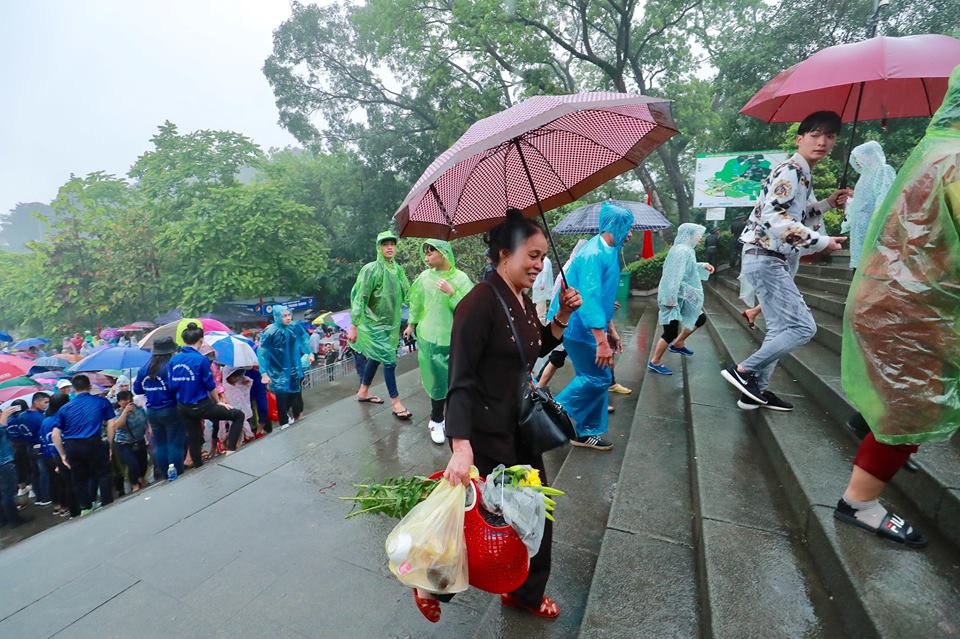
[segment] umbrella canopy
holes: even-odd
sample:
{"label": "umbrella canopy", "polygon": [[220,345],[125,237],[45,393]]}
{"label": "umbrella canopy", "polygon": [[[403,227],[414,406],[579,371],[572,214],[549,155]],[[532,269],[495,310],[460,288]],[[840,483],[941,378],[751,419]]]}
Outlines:
{"label": "umbrella canopy", "polygon": [[27,387],[15,387],[23,390],[19,394],[15,394],[9,397],[3,398],[3,393],[12,390],[11,388],[0,389],[0,411],[10,406],[18,399],[24,400],[28,406],[31,404],[34,396],[37,392],[43,392],[51,396],[52,392],[44,389],[39,389],[35,386]]}
{"label": "umbrella canopy", "polygon": [[828,110],[840,114],[844,122],[932,115],[943,101],[950,73],[960,62],[960,40],[944,35],[929,34],[901,37],[878,37],[855,43],[830,47],[783,71],[770,80],[739,112],[767,122],[798,122],[815,111]]}
{"label": "umbrella canopy", "polygon": [[35,346],[37,347],[45,345],[50,342],[46,338],[34,337],[22,340],[13,344],[11,348],[18,350],[25,350]]}
{"label": "umbrella canopy", "polygon": [[143,320],[145,321],[137,321],[127,326],[132,327],[136,327],[142,330],[151,330],[158,325],[152,322]]}
{"label": "umbrella canopy", "polygon": [[126,325],[115,330],[120,333],[126,333],[139,332],[149,330],[143,327],[134,325]]}
{"label": "umbrella canopy", "polygon": [[333,313],[328,311],[320,314],[316,318],[312,320],[312,324],[316,326],[323,325],[327,325],[331,326],[336,325],[332,317]]}
{"label": "umbrella canopy", "polygon": [[258,365],[258,359],[251,340],[238,335],[221,332],[212,332],[204,335],[204,343],[212,348],[216,353],[215,358],[218,363],[236,368],[251,367]]}
{"label": "umbrella canopy", "polygon": [[345,331],[349,330],[351,323],[351,314],[349,309],[341,311],[332,314],[331,318],[336,325]]}
{"label": "umbrella canopy", "polygon": [[402,236],[430,237],[448,239],[482,232],[503,221],[506,209],[514,206],[530,217],[573,201],[616,176],[638,166],[651,151],[677,133],[670,111],[670,101],[638,95],[615,93],[582,93],[569,95],[533,97],[495,115],[476,122],[451,148],[436,159],[418,180],[395,215]]}
{"label": "umbrella canopy", "polygon": [[0,402],[5,402],[31,394],[35,393],[38,390],[36,385],[30,385],[28,386],[15,386],[0,388]]}
{"label": "umbrella canopy", "polygon": [[28,359],[12,355],[4,355],[0,354],[0,382],[28,374],[30,369],[33,365],[33,361]]}
{"label": "umbrella canopy", "polygon": [[108,341],[120,337],[121,333],[118,329],[109,327],[102,330],[99,334],[100,338]]}
{"label": "umbrella canopy", "polygon": [[232,333],[232,331],[225,325],[217,320],[210,318],[183,318],[160,326],[152,331],[142,339],[139,343],[140,348],[148,349],[151,348],[155,340],[161,337],[172,337],[180,345],[184,345],[180,335],[190,322],[198,323],[205,332],[217,332]]}
{"label": "umbrella canopy", "polygon": [[135,347],[124,347],[116,346],[107,348],[94,352],[69,368],[71,373],[77,373],[91,371],[102,371],[106,369],[138,369],[147,363],[151,356],[150,351]]}
{"label": "umbrella canopy", "polygon": [[33,374],[29,378],[42,384],[47,384],[45,383],[53,384],[60,379],[72,377],[70,374],[63,371],[47,371],[39,373]]}
{"label": "umbrella canopy", "polygon": [[20,376],[0,382],[0,389],[19,386],[23,387],[34,386],[39,386],[39,383],[28,376]]}
{"label": "umbrella canopy", "polygon": [[0,332],[0,342],[11,342],[13,341],[13,337],[9,334],[5,332],[1,331]]}
{"label": "umbrella canopy", "polygon": [[70,366],[70,361],[57,357],[42,357],[33,360],[33,369],[58,370],[65,369]]}
{"label": "umbrella canopy", "polygon": [[[561,235],[570,235],[595,234],[599,233],[599,215],[603,202],[599,202],[580,207],[566,215],[560,223],[554,228],[554,232]],[[633,231],[655,231],[670,228],[671,224],[660,212],[645,203],[629,201],[609,200],[609,202],[630,211],[634,217]]]}

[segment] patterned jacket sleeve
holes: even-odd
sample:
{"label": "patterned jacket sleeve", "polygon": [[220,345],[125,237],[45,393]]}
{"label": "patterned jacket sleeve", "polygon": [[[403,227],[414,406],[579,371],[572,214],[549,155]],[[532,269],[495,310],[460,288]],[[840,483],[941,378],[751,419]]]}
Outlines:
{"label": "patterned jacket sleeve", "polygon": [[[788,162],[777,167],[770,177],[769,190],[760,210],[760,225],[763,233],[769,240],[769,249],[783,253],[790,252],[790,248],[808,253],[823,251],[830,241],[830,237],[813,230],[803,223],[809,209],[807,202],[798,200],[804,191],[800,183],[802,176],[800,168]],[[822,202],[810,206],[810,213],[821,212]]]}

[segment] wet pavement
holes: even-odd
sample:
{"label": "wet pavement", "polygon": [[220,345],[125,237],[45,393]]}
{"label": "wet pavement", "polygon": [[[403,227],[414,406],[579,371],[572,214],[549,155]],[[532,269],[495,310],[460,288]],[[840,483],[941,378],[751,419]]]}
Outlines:
{"label": "wet pavement", "polygon": [[[500,606],[495,596],[471,590],[444,606],[440,624],[428,624],[415,608],[410,591],[399,584],[387,570],[382,543],[396,521],[380,517],[343,519],[350,506],[337,498],[354,494],[352,484],[399,474],[426,473],[445,467],[449,449],[431,444],[426,429],[430,402],[420,385],[414,357],[403,357],[398,381],[403,401],[415,416],[413,422],[396,421],[388,406],[358,405],[353,398],[355,378],[325,385],[306,398],[310,413],[288,430],[274,434],[172,482],[159,484],[88,516],[50,528],[0,551],[0,637],[164,638],[183,635],[218,637],[574,637],[578,634],[638,394],[610,397],[618,410],[611,420],[610,437],[618,446],[611,455],[570,448],[549,454],[548,473],[555,485],[571,493],[558,504],[553,573],[548,591],[565,609],[561,618],[550,623]],[[616,368],[618,381],[639,391],[640,359],[632,343]],[[573,371],[568,364],[552,384],[560,389]],[[643,309],[634,304],[625,327],[635,325]],[[382,383],[373,391],[386,397]]]}

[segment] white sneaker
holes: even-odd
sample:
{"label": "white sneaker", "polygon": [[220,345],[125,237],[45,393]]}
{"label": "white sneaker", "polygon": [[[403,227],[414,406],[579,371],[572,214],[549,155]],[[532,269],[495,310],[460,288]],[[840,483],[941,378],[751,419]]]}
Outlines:
{"label": "white sneaker", "polygon": [[29,491],[29,487],[23,487],[25,488],[20,488],[17,493],[17,497],[23,497],[27,495]]}
{"label": "white sneaker", "polygon": [[431,420],[428,426],[431,439],[437,445],[443,444],[446,440],[445,429],[445,422],[435,422]]}
{"label": "white sneaker", "polygon": [[293,425],[295,422],[295,418],[291,416],[288,419],[288,425]]}

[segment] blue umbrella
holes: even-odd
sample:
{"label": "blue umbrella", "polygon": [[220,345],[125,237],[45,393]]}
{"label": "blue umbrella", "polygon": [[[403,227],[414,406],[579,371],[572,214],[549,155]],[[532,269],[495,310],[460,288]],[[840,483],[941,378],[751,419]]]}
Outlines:
{"label": "blue umbrella", "polygon": [[[561,235],[593,235],[599,233],[599,213],[603,202],[599,202],[580,207],[566,215],[562,221],[554,228],[554,232]],[[654,231],[668,228],[673,225],[658,211],[645,203],[630,201],[607,200],[612,204],[625,208],[633,214],[634,218],[633,231]]]}
{"label": "blue umbrella", "polygon": [[137,347],[125,347],[115,346],[97,350],[75,364],[68,370],[72,373],[101,371],[108,369],[138,369],[145,365],[151,358],[151,352]]}
{"label": "blue umbrella", "polygon": [[67,369],[71,364],[68,360],[56,357],[41,357],[33,361],[33,369],[56,370]]}
{"label": "blue umbrella", "polygon": [[0,342],[11,342],[13,341],[13,337],[9,334],[5,332],[1,331],[0,332]]}
{"label": "blue umbrella", "polygon": [[212,332],[204,334],[204,342],[215,350],[217,363],[236,368],[258,366],[257,354],[254,350],[252,341],[239,335],[220,332]]}
{"label": "blue umbrella", "polygon": [[15,343],[12,348],[16,350],[23,350],[35,346],[41,346],[49,343],[49,339],[35,337],[33,338],[28,338]]}

